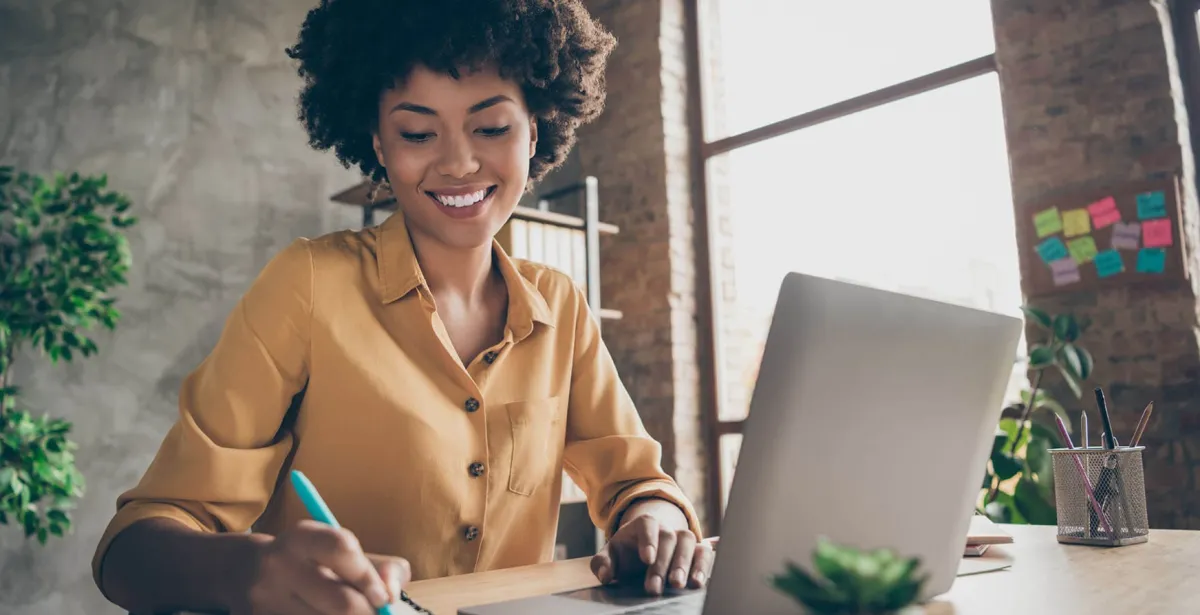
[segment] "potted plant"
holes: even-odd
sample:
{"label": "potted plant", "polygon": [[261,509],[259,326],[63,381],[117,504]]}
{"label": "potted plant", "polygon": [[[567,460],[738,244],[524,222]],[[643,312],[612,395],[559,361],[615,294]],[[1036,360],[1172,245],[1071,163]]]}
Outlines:
{"label": "potted plant", "polygon": [[112,330],[119,317],[110,292],[123,283],[130,264],[130,251],[122,231],[137,222],[128,212],[131,202],[121,194],[108,190],[106,177],[57,174],[48,179],[0,165],[0,524],[21,524],[26,537],[36,537],[43,545],[50,535],[60,536],[70,530],[72,501],[83,494],[84,481],[74,463],[74,445],[68,437],[72,425],[66,420],[35,414],[21,405],[18,386],[12,381],[13,365],[27,347],[57,363],[95,354],[98,345],[86,333],[98,324]]}
{"label": "potted plant", "polygon": [[1052,422],[1040,423],[1038,410],[1046,410],[1058,415],[1070,429],[1071,422],[1066,409],[1043,389],[1043,377],[1052,369],[1057,372],[1077,399],[1083,395],[1080,383],[1092,376],[1093,360],[1090,353],[1077,342],[1090,323],[1068,314],[1052,315],[1032,306],[1023,306],[1023,310],[1029,320],[1046,334],[1045,340],[1030,347],[1027,362],[1032,375],[1031,387],[1021,392],[1021,402],[1006,410],[1017,418],[1006,417],[1000,421],[982,486],[983,494],[980,512],[999,523],[1055,524],[1057,520],[1055,507],[1051,456],[1047,451],[1062,445]]}
{"label": "potted plant", "polygon": [[809,573],[792,562],[786,562],[784,571],[772,577],[771,582],[775,589],[793,599],[814,615],[901,615],[913,608],[928,577],[918,573],[919,562],[918,558],[902,558],[889,549],[863,550],[836,544],[823,537],[818,540],[812,556],[814,573]]}

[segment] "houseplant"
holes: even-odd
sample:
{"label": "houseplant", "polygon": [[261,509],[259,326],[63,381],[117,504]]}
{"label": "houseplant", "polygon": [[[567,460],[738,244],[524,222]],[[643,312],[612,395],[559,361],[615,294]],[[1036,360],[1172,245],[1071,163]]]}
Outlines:
{"label": "houseplant", "polygon": [[891,550],[883,549],[866,551],[834,543],[824,537],[820,537],[812,555],[814,573],[810,573],[792,562],[785,563],[784,571],[771,577],[771,582],[774,588],[800,604],[810,613],[818,615],[899,615],[916,602],[928,577],[918,573],[919,563],[918,558],[902,558]]}
{"label": "houseplant", "polygon": [[98,346],[86,333],[98,324],[112,330],[119,316],[109,292],[124,283],[131,256],[122,230],[137,222],[129,213],[130,199],[107,188],[107,177],[57,174],[49,179],[0,165],[0,524],[21,524],[26,535],[45,543],[49,535],[61,536],[70,529],[69,508],[82,493],[85,484],[73,460],[74,443],[67,439],[72,425],[63,419],[36,416],[21,404],[18,387],[12,382],[13,364],[27,347],[57,363],[94,354]]}
{"label": "houseplant", "polygon": [[1051,420],[1043,422],[1044,410],[1058,415],[1070,429],[1071,421],[1065,408],[1044,390],[1044,377],[1052,370],[1058,373],[1077,400],[1082,396],[1081,382],[1089,378],[1092,372],[1093,360],[1090,353],[1077,342],[1090,323],[1069,314],[1052,315],[1036,307],[1026,306],[1022,308],[1029,320],[1045,333],[1045,341],[1029,346],[1028,367],[1032,375],[1031,387],[1021,392],[1021,402],[1009,409],[1017,418],[1004,418],[1000,421],[982,486],[983,493],[981,511],[994,521],[1009,523],[1054,524],[1056,519],[1051,458],[1048,450],[1062,445]]}

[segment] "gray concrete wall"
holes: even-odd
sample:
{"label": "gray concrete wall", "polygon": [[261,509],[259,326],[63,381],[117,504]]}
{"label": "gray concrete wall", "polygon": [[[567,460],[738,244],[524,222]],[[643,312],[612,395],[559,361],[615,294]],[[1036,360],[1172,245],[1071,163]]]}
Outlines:
{"label": "gray concrete wall", "polygon": [[66,170],[109,173],[111,185],[130,195],[143,222],[130,233],[136,264],[128,287],[119,294],[123,317],[115,334],[99,336],[100,356],[62,368],[30,355],[20,357],[15,381],[24,387],[29,405],[72,420],[88,491],[77,509],[75,533],[42,546],[25,540],[19,528],[0,526],[0,613],[15,615],[98,615],[122,612],[104,601],[90,579],[89,565],[95,543],[113,510],[117,494],[138,480],[175,415],[179,381],[210,351],[228,310],[270,256],[293,238],[354,225],[359,215],[328,203],[328,196],[358,180],[327,154],[312,153],[293,109],[300,82],[284,53],[313,0],[86,0],[0,0],[0,162],[39,172]]}

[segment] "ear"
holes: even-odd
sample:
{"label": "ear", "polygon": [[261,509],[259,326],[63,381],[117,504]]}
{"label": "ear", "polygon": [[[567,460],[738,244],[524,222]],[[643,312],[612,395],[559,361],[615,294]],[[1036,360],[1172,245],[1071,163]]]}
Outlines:
{"label": "ear", "polygon": [[378,164],[382,167],[386,168],[386,164],[384,159],[381,141],[378,132],[374,132],[372,137],[373,149],[377,159]]}
{"label": "ear", "polygon": [[530,121],[530,139],[529,158],[531,159],[535,156],[538,137],[538,122],[536,116],[531,116]]}

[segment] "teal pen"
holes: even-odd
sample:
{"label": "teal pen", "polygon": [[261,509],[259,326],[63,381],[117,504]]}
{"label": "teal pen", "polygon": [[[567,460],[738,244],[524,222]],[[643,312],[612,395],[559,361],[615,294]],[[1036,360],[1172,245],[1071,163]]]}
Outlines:
{"label": "teal pen", "polygon": [[[301,471],[292,469],[291,474],[291,481],[300,499],[311,516],[318,521],[334,527],[340,526],[327,505],[320,496],[310,481]],[[399,615],[392,609],[392,605],[384,605],[377,610],[380,615]]]}

